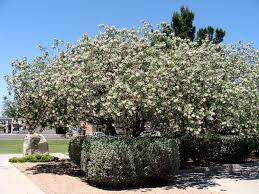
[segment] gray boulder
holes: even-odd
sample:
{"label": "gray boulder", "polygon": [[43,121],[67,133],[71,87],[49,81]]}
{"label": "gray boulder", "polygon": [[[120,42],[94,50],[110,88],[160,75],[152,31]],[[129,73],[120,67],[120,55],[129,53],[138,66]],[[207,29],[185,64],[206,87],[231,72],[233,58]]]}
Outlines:
{"label": "gray boulder", "polygon": [[32,134],[27,134],[24,139],[23,146],[23,155],[40,154],[44,154],[49,153],[48,147],[48,143],[44,136],[41,134],[36,133]]}

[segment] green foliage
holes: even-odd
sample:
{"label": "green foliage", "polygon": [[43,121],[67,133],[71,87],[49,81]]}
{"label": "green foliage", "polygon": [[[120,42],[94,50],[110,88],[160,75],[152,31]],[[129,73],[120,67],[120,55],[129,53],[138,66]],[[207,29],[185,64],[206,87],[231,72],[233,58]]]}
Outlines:
{"label": "green foliage", "polygon": [[218,43],[222,42],[226,33],[225,30],[221,29],[222,28],[218,29],[218,27],[215,31],[215,36],[213,40],[213,42],[217,44]]}
{"label": "green foliage", "polygon": [[84,136],[78,136],[76,137],[71,139],[69,143],[68,150],[69,156],[70,158],[75,164],[80,165],[81,155],[82,146],[83,142],[86,137]]}
{"label": "green foliage", "polygon": [[16,111],[16,106],[15,101],[11,101],[11,100],[6,99],[4,100],[3,109],[3,116],[7,117],[16,118],[19,116],[17,110]]}
{"label": "green foliage", "polygon": [[32,155],[28,155],[20,158],[16,157],[11,158],[10,157],[9,162],[14,163],[32,162],[49,162],[57,160],[57,158],[48,154],[42,154],[44,155],[38,154],[34,154]]}
{"label": "green foliage", "polygon": [[[211,26],[209,26],[205,28],[200,28],[195,35],[196,28],[193,24],[194,18],[195,18],[195,14],[190,10],[186,7],[182,6],[180,10],[180,12],[175,12],[173,15],[172,19],[171,26],[164,23],[162,26],[162,32],[166,34],[168,37],[173,31],[175,35],[175,36],[179,37],[183,39],[188,39],[192,41],[196,40],[199,42],[208,38],[212,43],[217,44],[223,41],[224,35],[225,37],[225,32],[223,29],[219,28],[215,28]],[[164,42],[164,39],[160,39],[160,41]]]}
{"label": "green foliage", "polygon": [[81,165],[81,169],[86,172],[87,172],[87,165],[90,159],[90,153],[91,143],[93,139],[89,138],[90,137],[85,137],[85,138],[82,145],[81,156],[81,162],[80,160]]}
{"label": "green foliage", "polygon": [[132,145],[134,150],[137,150],[135,154],[134,161],[135,166],[138,177],[138,182],[147,182],[150,180],[167,180],[170,176],[175,174],[178,170],[179,166],[179,149],[178,144],[175,140],[171,139],[161,138],[146,138],[140,137],[135,140],[133,140]]}
{"label": "green foliage", "polygon": [[173,14],[172,21],[172,28],[176,36],[181,37],[179,38],[194,40],[195,36],[195,26],[193,26],[194,15],[195,14],[188,9],[189,8],[182,6],[184,7],[181,7],[180,13],[176,12]]}
{"label": "green foliage", "polygon": [[4,131],[5,127],[4,125],[0,124],[0,131]]}
{"label": "green foliage", "polygon": [[245,161],[249,156],[254,148],[254,145],[251,137],[239,136],[230,136],[210,135],[206,135],[194,137],[188,135],[184,135],[180,140],[181,141],[180,146],[180,153],[181,163],[184,164],[190,157],[194,162],[199,163],[208,163],[212,162],[217,163],[239,163]]}
{"label": "green foliage", "polygon": [[203,40],[207,38],[210,40],[208,41],[214,42],[212,43],[217,44],[221,42],[222,42],[225,35],[225,31],[222,29],[215,29],[211,26],[206,27],[208,28],[200,28],[197,32],[196,40],[199,41]]}
{"label": "green foliage", "polygon": [[133,152],[130,148],[125,141],[115,141],[111,142],[101,139],[103,140],[96,140],[91,144],[91,148],[89,156],[90,156],[90,160],[87,166],[88,168],[88,179],[96,182],[102,184],[113,185],[134,183],[136,179],[136,169],[135,171]]}
{"label": "green foliage", "polygon": [[166,180],[176,173],[179,167],[179,150],[177,142],[171,139],[157,138],[148,138],[144,137],[134,138],[106,137],[104,138],[99,138],[94,140],[89,143],[89,141],[84,142],[83,146],[81,162],[82,168],[88,174],[88,179],[100,184],[116,186],[121,185],[143,184],[150,181],[159,180]]}

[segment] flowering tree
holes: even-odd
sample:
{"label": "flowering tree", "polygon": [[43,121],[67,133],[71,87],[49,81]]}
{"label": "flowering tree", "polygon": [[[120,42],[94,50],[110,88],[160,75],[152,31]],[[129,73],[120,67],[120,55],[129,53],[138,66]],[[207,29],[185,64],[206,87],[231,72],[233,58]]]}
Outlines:
{"label": "flowering tree", "polygon": [[53,57],[46,50],[32,62],[25,60],[18,60],[13,63],[14,70],[12,75],[7,78],[10,90],[14,96],[20,115],[25,118],[31,127],[42,126],[75,126],[84,121],[96,124],[105,124],[111,134],[115,134],[114,125],[118,125],[122,128],[130,130],[133,136],[137,136],[148,126],[165,134],[190,133],[195,134],[211,132],[231,134],[249,133],[258,129],[258,101],[259,51],[248,45],[239,44],[227,46],[215,45],[208,41],[201,43],[193,42],[163,33],[159,29],[155,30],[145,23],[141,29],[117,29],[113,27],[103,26],[99,34],[93,38],[85,35],[75,44],[62,49],[57,46],[60,42],[56,40],[55,47],[57,51]]}

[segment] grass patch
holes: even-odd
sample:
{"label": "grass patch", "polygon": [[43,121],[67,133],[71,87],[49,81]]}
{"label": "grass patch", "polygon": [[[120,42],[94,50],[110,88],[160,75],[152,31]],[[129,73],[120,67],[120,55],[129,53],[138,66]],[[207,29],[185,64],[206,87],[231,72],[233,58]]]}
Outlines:
{"label": "grass patch", "polygon": [[[9,154],[22,153],[22,148],[23,140],[0,140],[0,154]],[[49,148],[49,152],[54,153],[62,153],[67,154],[68,152],[68,146],[69,140],[48,140]]]}
{"label": "grass patch", "polygon": [[22,157],[14,157],[9,159],[9,162],[14,163],[33,162],[49,162],[54,161],[59,159],[54,157],[48,154],[32,154],[34,155],[29,155]]}
{"label": "grass patch", "polygon": [[21,140],[0,140],[0,154],[22,153],[22,145],[23,141]]}
{"label": "grass patch", "polygon": [[68,152],[68,148],[69,140],[48,140],[49,148],[49,152],[52,153],[62,153],[67,154]]}

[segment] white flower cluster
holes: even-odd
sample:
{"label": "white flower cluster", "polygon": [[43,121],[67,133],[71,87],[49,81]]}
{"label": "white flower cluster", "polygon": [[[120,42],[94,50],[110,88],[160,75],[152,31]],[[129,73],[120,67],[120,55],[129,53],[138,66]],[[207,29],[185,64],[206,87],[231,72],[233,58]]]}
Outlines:
{"label": "white flower cluster", "polygon": [[259,54],[259,50],[253,49],[250,45],[236,44],[228,46],[216,45],[206,41],[200,45],[196,43],[181,39],[173,35],[167,36],[158,30],[150,30],[150,25],[145,23],[141,29],[117,29],[113,27],[103,26],[101,31],[96,37],[92,38],[85,35],[74,45],[68,45],[65,50],[58,47],[61,41],[55,40],[54,48],[59,52],[54,56],[50,56],[48,50],[31,62],[26,59],[18,60],[13,63],[13,74],[8,77],[9,88],[17,102],[19,112],[31,126],[46,126],[77,125],[82,121],[98,122],[109,120],[127,129],[136,128],[138,122],[142,121],[157,129],[167,133],[186,132],[197,134],[212,131],[219,133],[249,133],[258,129]]}

